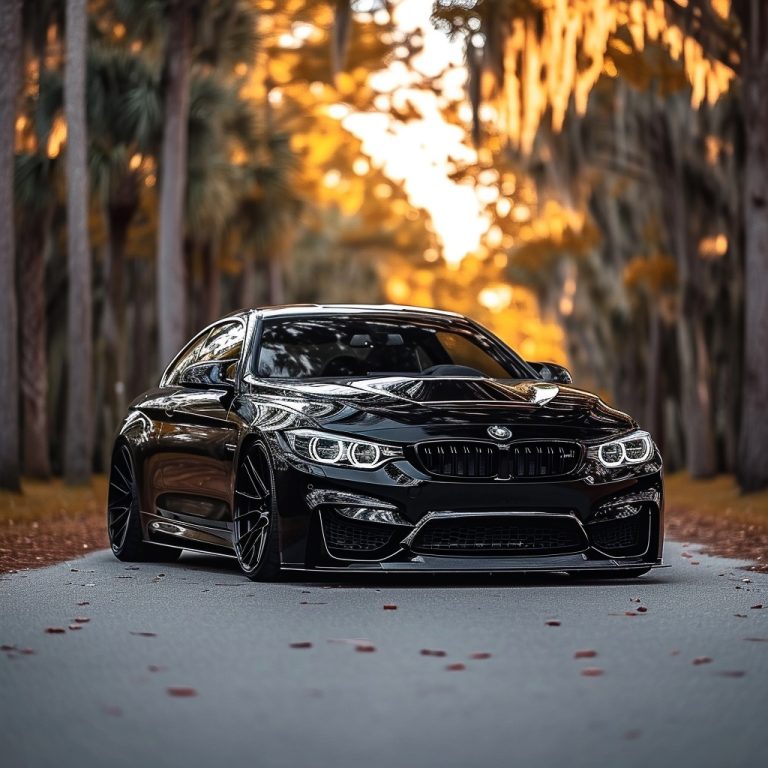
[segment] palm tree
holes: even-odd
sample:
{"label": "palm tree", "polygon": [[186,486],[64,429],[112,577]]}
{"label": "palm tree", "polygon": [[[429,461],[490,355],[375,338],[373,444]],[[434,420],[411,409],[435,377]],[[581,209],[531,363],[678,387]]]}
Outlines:
{"label": "palm tree", "polygon": [[4,293],[0,308],[0,487],[17,490],[19,486],[19,444],[17,335],[18,323],[16,295],[14,213],[14,147],[17,97],[20,83],[21,53],[22,0],[8,0],[0,4],[0,114],[0,202],[0,284]]}
{"label": "palm tree", "polygon": [[89,481],[92,465],[92,318],[91,262],[88,226],[89,196],[87,152],[86,96],[85,92],[86,76],[87,17],[86,0],[66,0],[66,59],[64,77],[64,96],[65,114],[68,131],[66,164],[67,178],[68,290],[68,382],[64,466],[65,478],[69,484],[80,484]]}

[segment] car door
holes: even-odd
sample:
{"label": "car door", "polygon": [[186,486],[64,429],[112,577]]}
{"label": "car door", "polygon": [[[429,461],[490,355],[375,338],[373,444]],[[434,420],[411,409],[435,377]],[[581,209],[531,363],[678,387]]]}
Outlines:
{"label": "car door", "polygon": [[[230,540],[232,463],[238,440],[238,423],[229,418],[230,407],[236,392],[237,369],[244,345],[245,322],[238,318],[219,322],[211,327],[194,354],[183,357],[166,375],[163,380],[165,395],[158,449],[153,458],[152,472],[156,514],[164,519],[176,521],[186,536],[194,538],[196,547],[215,549]],[[209,376],[212,370],[223,371],[229,380]]]}

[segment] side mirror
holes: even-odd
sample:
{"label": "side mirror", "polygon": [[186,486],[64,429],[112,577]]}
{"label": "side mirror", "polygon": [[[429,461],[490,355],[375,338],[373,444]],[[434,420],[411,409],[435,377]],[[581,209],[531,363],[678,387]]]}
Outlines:
{"label": "side mirror", "polygon": [[237,361],[207,361],[189,366],[182,372],[179,382],[182,386],[186,386],[194,388],[209,388],[233,390],[235,386],[235,378],[237,366]]}
{"label": "side mirror", "polygon": [[533,368],[535,372],[539,375],[542,380],[549,382],[570,385],[573,381],[572,377],[568,369],[563,366],[549,362],[536,362],[528,361],[528,365]]}

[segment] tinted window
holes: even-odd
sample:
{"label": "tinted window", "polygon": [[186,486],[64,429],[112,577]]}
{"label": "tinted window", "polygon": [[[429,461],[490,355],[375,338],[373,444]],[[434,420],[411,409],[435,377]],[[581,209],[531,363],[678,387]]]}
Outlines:
{"label": "tinted window", "polygon": [[238,322],[216,325],[210,332],[201,350],[196,362],[223,361],[238,361],[242,350],[244,335],[244,326]]}
{"label": "tinted window", "polygon": [[[464,366],[473,370],[463,371],[463,375],[480,375],[497,378],[529,378],[531,374],[513,353],[465,321],[422,318],[414,319],[365,318],[353,317],[310,317],[278,318],[264,321],[257,366],[257,376],[274,378],[304,378],[403,375],[418,376],[436,366]],[[462,375],[446,370],[445,375]]]}
{"label": "tinted window", "polygon": [[168,371],[165,380],[165,385],[173,385],[178,384],[182,372],[190,365],[196,361],[201,348],[208,336],[208,331],[205,331],[194,338],[182,351]]}

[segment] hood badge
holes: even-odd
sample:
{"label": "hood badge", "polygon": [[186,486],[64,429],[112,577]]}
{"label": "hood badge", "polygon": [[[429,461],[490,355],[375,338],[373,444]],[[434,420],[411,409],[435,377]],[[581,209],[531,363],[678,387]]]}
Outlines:
{"label": "hood badge", "polygon": [[488,427],[487,431],[490,436],[495,439],[502,441],[510,439],[512,436],[512,431],[508,427],[499,425],[496,425]]}

